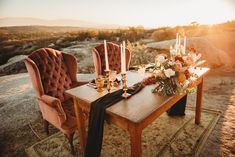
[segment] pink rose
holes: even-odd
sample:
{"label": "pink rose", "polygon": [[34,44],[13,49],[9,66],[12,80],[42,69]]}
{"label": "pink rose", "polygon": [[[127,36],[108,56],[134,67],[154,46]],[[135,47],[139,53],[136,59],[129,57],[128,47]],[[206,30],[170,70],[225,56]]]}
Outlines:
{"label": "pink rose", "polygon": [[181,67],[182,69],[182,65],[178,60],[175,64],[175,71],[180,71]]}
{"label": "pink rose", "polygon": [[185,61],[188,66],[193,64],[193,60],[191,56],[188,56],[186,60],[187,61]]}

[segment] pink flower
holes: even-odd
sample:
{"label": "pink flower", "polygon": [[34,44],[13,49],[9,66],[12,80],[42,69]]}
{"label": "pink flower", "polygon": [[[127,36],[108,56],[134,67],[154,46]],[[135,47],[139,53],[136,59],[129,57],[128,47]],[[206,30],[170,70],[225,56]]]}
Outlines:
{"label": "pink flower", "polygon": [[182,69],[182,64],[178,61],[176,61],[175,66],[175,71],[180,71],[181,67]]}
{"label": "pink flower", "polygon": [[165,70],[164,69],[164,73],[166,77],[170,78],[170,77],[175,75],[175,71],[174,71],[170,68]]}
{"label": "pink flower", "polygon": [[164,62],[165,62],[166,59],[165,58],[163,55],[158,55],[156,59],[160,64]]}
{"label": "pink flower", "polygon": [[193,58],[190,56],[188,56],[185,61],[188,66],[193,64]]}

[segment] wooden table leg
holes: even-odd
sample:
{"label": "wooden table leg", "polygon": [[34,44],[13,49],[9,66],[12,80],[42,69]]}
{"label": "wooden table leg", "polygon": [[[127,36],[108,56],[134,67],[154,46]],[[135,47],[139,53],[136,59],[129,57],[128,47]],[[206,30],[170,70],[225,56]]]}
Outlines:
{"label": "wooden table leg", "polygon": [[197,87],[197,94],[196,105],[196,109],[195,122],[196,124],[200,124],[201,112],[202,108],[202,104],[203,90],[203,77]]}
{"label": "wooden table leg", "polygon": [[130,136],[131,152],[131,157],[140,157],[142,156],[141,141],[142,130],[135,126],[131,126],[129,129]]}
{"label": "wooden table leg", "polygon": [[79,104],[75,96],[73,99],[74,101],[74,105],[76,117],[78,130],[79,135],[80,139],[80,145],[82,157],[84,154],[86,142],[86,135],[85,124],[85,120],[82,115],[83,115],[81,108],[80,109]]}

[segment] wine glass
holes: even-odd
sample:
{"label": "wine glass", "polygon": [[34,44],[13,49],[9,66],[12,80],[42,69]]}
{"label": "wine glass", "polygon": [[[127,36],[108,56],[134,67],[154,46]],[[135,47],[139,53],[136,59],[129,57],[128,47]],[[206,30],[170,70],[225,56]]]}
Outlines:
{"label": "wine glass", "polygon": [[114,82],[116,79],[117,75],[117,71],[110,71],[109,75],[109,79],[111,82],[111,88],[115,87],[114,86]]}
{"label": "wine glass", "polygon": [[95,81],[97,89],[98,92],[102,92],[103,90],[104,83],[104,79],[102,77],[98,77],[98,79],[97,77]]}

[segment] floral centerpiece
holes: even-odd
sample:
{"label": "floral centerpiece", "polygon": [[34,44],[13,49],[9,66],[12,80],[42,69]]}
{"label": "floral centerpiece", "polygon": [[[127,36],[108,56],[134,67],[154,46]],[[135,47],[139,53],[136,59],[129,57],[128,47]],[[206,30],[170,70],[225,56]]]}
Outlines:
{"label": "floral centerpiece", "polygon": [[155,65],[152,76],[144,79],[143,83],[146,85],[156,83],[156,87],[151,91],[165,96],[169,96],[173,95],[177,93],[191,93],[195,91],[194,79],[198,77],[197,76],[193,71],[195,67],[205,62],[203,61],[199,61],[200,57],[201,59],[201,54],[196,54],[195,49],[191,48],[186,51],[186,44],[184,44],[184,46],[176,44],[174,48],[172,46],[170,49],[170,58],[168,58],[164,55],[160,55],[156,56]]}

